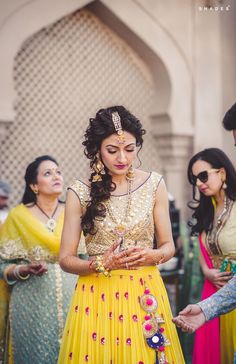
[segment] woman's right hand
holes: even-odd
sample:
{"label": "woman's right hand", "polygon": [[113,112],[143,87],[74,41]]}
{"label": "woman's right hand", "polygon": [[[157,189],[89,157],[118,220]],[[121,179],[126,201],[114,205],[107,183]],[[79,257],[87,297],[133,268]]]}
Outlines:
{"label": "woman's right hand", "polygon": [[205,271],[204,274],[207,279],[212,282],[213,285],[218,289],[222,288],[232,277],[232,273],[228,272],[222,272],[218,269],[216,269],[212,268]]}
{"label": "woman's right hand", "polygon": [[43,261],[39,262],[34,262],[26,265],[22,265],[20,266],[19,271],[20,275],[25,276],[29,275],[28,274],[32,275],[41,276],[48,271],[47,265],[46,262],[42,262]]}

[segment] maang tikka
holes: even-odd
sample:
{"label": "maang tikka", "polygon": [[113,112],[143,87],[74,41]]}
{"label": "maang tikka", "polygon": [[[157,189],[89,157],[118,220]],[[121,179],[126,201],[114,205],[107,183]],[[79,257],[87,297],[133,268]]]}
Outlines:
{"label": "maang tikka", "polygon": [[98,154],[96,155],[97,161],[93,164],[92,168],[95,173],[95,174],[92,178],[92,182],[98,182],[102,181],[102,175],[105,175],[106,173],[104,166],[104,165],[101,160],[99,155]]}
{"label": "maang tikka", "polygon": [[124,130],[122,129],[121,120],[120,116],[118,112],[113,112],[112,115],[112,121],[114,125],[114,127],[117,133],[118,137],[117,137],[119,145],[120,144],[124,144],[125,140],[124,135]]}

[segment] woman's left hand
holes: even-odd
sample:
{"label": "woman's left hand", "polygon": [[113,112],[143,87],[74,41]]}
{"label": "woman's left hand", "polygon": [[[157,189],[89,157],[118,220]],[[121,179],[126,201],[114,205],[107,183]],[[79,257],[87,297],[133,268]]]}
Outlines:
{"label": "woman's left hand", "polygon": [[126,254],[125,261],[128,267],[128,269],[135,269],[141,266],[145,266],[154,265],[160,262],[163,256],[158,250],[154,250],[150,248],[142,248],[134,247],[136,248],[126,250]]}

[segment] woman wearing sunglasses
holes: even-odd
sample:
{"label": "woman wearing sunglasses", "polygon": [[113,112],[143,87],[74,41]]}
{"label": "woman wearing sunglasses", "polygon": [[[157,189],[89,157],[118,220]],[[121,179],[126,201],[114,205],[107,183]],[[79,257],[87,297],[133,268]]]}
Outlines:
{"label": "woman wearing sunglasses", "polygon": [[[230,278],[236,273],[236,172],[233,165],[224,152],[216,148],[210,148],[202,151],[193,156],[189,163],[188,170],[188,179],[193,188],[193,201],[189,202],[189,206],[193,211],[193,220],[190,224],[191,228],[191,234],[199,236],[200,249],[199,260],[205,279],[201,298],[204,299],[211,295],[227,283]],[[226,314],[209,322],[197,331],[194,344],[193,360],[192,364],[208,364],[233,363],[233,356],[236,349],[236,310]]]}

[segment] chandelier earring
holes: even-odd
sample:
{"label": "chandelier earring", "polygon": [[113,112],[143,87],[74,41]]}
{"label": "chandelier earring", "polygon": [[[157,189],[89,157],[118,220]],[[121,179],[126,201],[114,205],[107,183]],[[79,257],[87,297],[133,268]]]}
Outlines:
{"label": "chandelier earring", "polygon": [[38,195],[39,192],[38,189],[34,189],[33,191],[35,195]]}
{"label": "chandelier earring", "polygon": [[130,166],[126,175],[126,179],[129,181],[133,181],[135,176],[134,171],[132,164],[130,165],[132,166]]}
{"label": "chandelier earring", "polygon": [[94,174],[95,173],[92,178],[92,182],[98,182],[102,181],[102,175],[104,175],[106,174],[105,167],[102,161],[101,160],[99,155],[97,155],[97,161],[93,164],[92,169]]}

